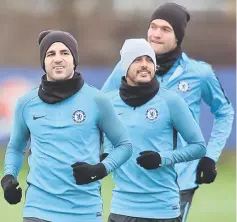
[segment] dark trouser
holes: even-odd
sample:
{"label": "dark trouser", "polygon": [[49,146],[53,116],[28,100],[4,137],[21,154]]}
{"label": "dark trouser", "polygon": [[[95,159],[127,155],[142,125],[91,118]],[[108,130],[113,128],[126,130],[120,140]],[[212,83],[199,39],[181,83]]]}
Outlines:
{"label": "dark trouser", "polygon": [[27,218],[23,218],[23,222],[50,222],[48,221],[36,218],[28,217]]}
{"label": "dark trouser", "polygon": [[151,219],[145,218],[133,217],[121,215],[111,213],[108,219],[108,222],[181,222],[181,218],[180,217],[171,219]]}
{"label": "dark trouser", "polygon": [[186,222],[187,217],[190,207],[192,203],[192,201],[195,191],[198,188],[193,188],[195,189],[185,190],[180,192],[181,202],[181,216],[182,222]]}

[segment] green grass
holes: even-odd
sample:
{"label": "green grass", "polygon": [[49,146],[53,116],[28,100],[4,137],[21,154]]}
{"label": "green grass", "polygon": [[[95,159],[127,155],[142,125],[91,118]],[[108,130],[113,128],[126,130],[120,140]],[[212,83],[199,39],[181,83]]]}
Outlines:
{"label": "green grass", "polygon": [[[218,164],[218,175],[216,180],[214,184],[208,185],[204,185],[196,192],[187,222],[236,222],[236,215],[235,211],[236,207],[236,191],[235,187],[236,183],[236,173],[235,158],[236,156],[234,152],[228,152],[223,154]],[[13,206],[7,204],[3,197],[2,189],[0,192],[0,221],[13,222],[22,222],[22,211],[24,200],[22,200],[20,204]],[[104,202],[104,222],[107,218],[109,213],[110,208],[111,192],[113,185],[111,177],[108,177],[103,180],[102,193],[103,198]],[[19,181],[24,191],[26,187],[26,175],[28,171],[27,165],[25,163],[19,177]],[[3,154],[4,150],[0,148],[0,160],[1,166],[0,177],[2,177],[3,172],[2,168],[3,164]]]}

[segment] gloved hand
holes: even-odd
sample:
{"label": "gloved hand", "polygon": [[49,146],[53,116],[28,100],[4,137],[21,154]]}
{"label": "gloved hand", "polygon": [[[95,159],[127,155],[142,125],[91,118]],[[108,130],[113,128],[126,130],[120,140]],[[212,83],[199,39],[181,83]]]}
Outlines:
{"label": "gloved hand", "polygon": [[102,153],[100,156],[100,162],[102,162],[108,155],[108,153]]}
{"label": "gloved hand", "polygon": [[196,183],[201,184],[205,183],[208,184],[213,183],[217,175],[216,165],[215,161],[208,157],[203,157],[199,162],[197,167],[196,182]]}
{"label": "gloved hand", "polygon": [[6,175],[2,178],[1,183],[1,185],[3,189],[4,193],[4,197],[6,201],[10,204],[16,204],[20,202],[22,197],[22,190],[19,186],[19,188],[17,188],[19,185],[18,181],[11,175]]}
{"label": "gloved hand", "polygon": [[76,184],[79,185],[87,184],[101,179],[108,175],[105,167],[104,164],[100,163],[99,163],[95,165],[91,165],[87,163],[83,162],[77,162],[72,165],[73,171],[73,175],[76,181]]}
{"label": "gloved hand", "polygon": [[138,165],[139,165],[144,168],[148,170],[152,169],[156,169],[160,167],[161,167],[161,159],[160,154],[154,151],[144,151],[139,153],[140,155],[136,160]]}

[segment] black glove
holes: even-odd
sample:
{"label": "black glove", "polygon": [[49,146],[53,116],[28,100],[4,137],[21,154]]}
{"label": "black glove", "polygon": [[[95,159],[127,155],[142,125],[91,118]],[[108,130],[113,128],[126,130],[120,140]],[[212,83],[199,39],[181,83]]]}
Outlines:
{"label": "black glove", "polygon": [[79,185],[87,184],[101,179],[107,176],[106,168],[105,168],[104,164],[100,163],[99,163],[95,165],[91,165],[87,163],[83,162],[77,162],[72,165],[73,171],[73,175],[76,181],[76,184]]}
{"label": "black glove", "polygon": [[217,175],[216,165],[215,161],[208,157],[203,157],[199,162],[197,167],[196,182],[196,183],[201,184],[205,183],[208,184],[213,183]]}
{"label": "black glove", "polygon": [[19,188],[17,188],[19,185],[18,181],[11,175],[6,175],[2,178],[1,183],[1,185],[3,189],[4,193],[4,197],[6,201],[10,204],[16,204],[20,202],[22,197],[22,190],[19,186]]}
{"label": "black glove", "polygon": [[156,169],[160,167],[161,167],[161,158],[159,154],[160,153],[158,153],[154,151],[144,151],[139,153],[142,156],[139,156],[136,160],[138,165],[139,165],[144,168],[148,170],[152,169]]}
{"label": "black glove", "polygon": [[100,162],[102,162],[108,155],[108,153],[102,153],[100,156]]}

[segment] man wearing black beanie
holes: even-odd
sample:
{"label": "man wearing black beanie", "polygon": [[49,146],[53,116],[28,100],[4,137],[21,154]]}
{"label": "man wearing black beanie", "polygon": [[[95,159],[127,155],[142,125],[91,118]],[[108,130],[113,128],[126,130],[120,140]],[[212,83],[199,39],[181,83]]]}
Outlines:
{"label": "man wearing black beanie", "polygon": [[[207,147],[207,153],[205,157],[200,160],[193,161],[176,165],[176,169],[178,176],[178,182],[181,192],[181,210],[182,222],[186,221],[187,214],[191,205],[194,193],[200,184],[208,184],[213,182],[217,176],[216,163],[225,145],[226,141],[230,134],[234,117],[234,112],[231,104],[224,92],[219,81],[210,65],[204,62],[194,60],[186,55],[182,50],[181,44],[185,35],[185,30],[190,18],[189,12],[182,6],[175,3],[165,3],[156,9],[153,13],[149,22],[149,26],[147,34],[147,39],[156,53],[157,66],[156,75],[161,87],[167,88],[176,92],[185,99],[196,121],[199,122],[200,112],[200,105],[202,100],[209,106],[214,118],[214,122],[211,135]],[[103,86],[102,91],[107,93],[119,88],[122,76],[124,76],[120,61],[115,68]],[[178,135],[177,144],[177,149],[185,145],[184,140]]]}
{"label": "man wearing black beanie", "polygon": [[[45,73],[42,78],[40,86],[34,89],[19,99],[16,105],[11,137],[6,150],[4,172],[4,176],[1,181],[5,200],[12,205],[19,203],[22,197],[22,193],[17,177],[22,165],[28,141],[30,140],[30,147],[31,153],[28,158],[29,172],[27,179],[28,188],[26,193],[23,214],[23,222],[45,222],[49,221],[66,222],[72,221],[95,222],[102,222],[102,202],[99,190],[101,185],[100,180],[119,167],[129,159],[132,154],[132,147],[125,126],[120,120],[110,100],[101,92],[85,83],[80,73],[75,71],[78,64],[78,51],[77,42],[73,36],[68,32],[50,30],[40,33],[38,41],[40,50],[40,63]],[[101,136],[104,132],[116,149],[101,163],[100,161]]]}
{"label": "man wearing black beanie", "polygon": [[168,72],[171,68],[177,59],[181,57],[182,53],[181,44],[185,34],[185,29],[187,24],[190,19],[190,16],[187,10],[183,7],[174,3],[166,3],[155,10],[151,17],[148,32],[148,41],[153,48],[156,54],[157,64],[158,64],[157,69],[157,74],[162,75]]}

